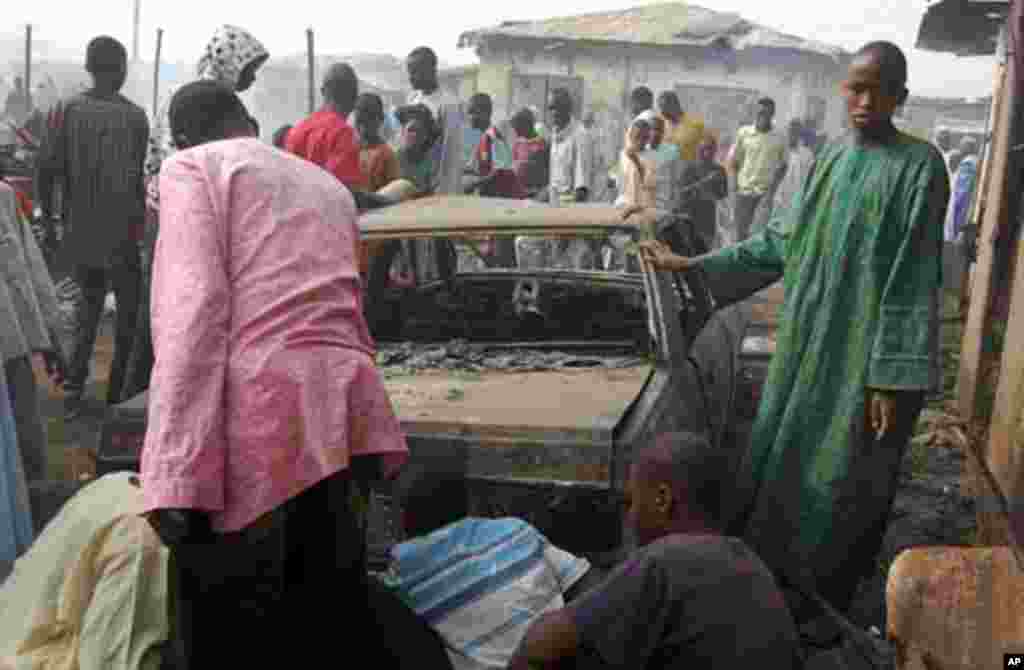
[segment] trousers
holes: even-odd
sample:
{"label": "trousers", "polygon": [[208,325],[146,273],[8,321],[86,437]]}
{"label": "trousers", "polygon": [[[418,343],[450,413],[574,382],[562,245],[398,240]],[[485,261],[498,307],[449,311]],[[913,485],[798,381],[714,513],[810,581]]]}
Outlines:
{"label": "trousers", "polygon": [[734,218],[734,229],[736,236],[736,242],[741,242],[749,237],[756,212],[760,203],[764,196],[763,194],[747,194],[737,193],[735,197]]}
{"label": "trousers", "polygon": [[420,667],[450,670],[451,666],[441,638],[398,597],[367,573],[365,489],[346,469],[305,490],[259,522],[236,533],[215,535],[205,542],[172,549],[168,591],[172,632],[164,663],[165,670],[192,670],[221,667],[226,653],[231,667],[268,668],[288,664],[313,668],[338,658],[371,659],[374,667],[398,668]]}
{"label": "trousers", "polygon": [[75,279],[82,291],[82,300],[65,388],[69,394],[81,394],[84,390],[94,349],[100,319],[102,315],[108,287],[113,288],[117,304],[114,359],[111,370],[106,402],[113,404],[119,402],[128,358],[131,352],[139,307],[141,270],[137,243],[132,240],[122,245],[113,255],[106,267],[76,266],[74,270]]}

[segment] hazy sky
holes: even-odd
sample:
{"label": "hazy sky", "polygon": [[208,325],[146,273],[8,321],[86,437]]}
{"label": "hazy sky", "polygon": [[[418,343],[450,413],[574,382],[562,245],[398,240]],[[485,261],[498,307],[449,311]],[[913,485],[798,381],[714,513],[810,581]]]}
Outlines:
{"label": "hazy sky", "polygon": [[[303,0],[259,4],[251,0],[142,0],[140,49],[146,61],[152,59],[156,28],[164,28],[163,59],[194,64],[218,23],[235,23],[252,31],[276,56],[304,52],[306,27],[314,28],[317,53],[381,52],[402,55],[421,43],[433,46],[443,60],[456,64],[475,62],[472,49],[456,49],[458,36],[464,30],[497,24],[504,20],[526,20],[596,11],[605,11],[646,4],[643,0],[572,0],[560,3],[538,0],[497,3],[474,2],[330,2]],[[927,0],[889,2],[885,0],[829,0],[812,9],[805,0],[782,0],[772,3],[755,0],[704,0],[695,4],[719,11],[730,11],[779,30],[852,49],[872,39],[889,39],[907,50],[909,61],[912,94],[973,97],[990,94],[992,86],[992,58],[961,58],[911,50]],[[13,20],[32,24],[36,37],[68,46],[72,56],[83,53],[85,43],[96,34],[109,33],[131,48],[133,0],[104,0],[92,3],[68,0],[38,0],[19,3]]]}

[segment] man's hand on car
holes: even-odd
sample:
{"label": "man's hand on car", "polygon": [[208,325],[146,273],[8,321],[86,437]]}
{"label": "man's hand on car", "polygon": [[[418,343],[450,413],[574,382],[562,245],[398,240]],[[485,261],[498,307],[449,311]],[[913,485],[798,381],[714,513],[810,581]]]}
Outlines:
{"label": "man's hand on car", "polygon": [[646,259],[656,270],[679,272],[685,272],[693,266],[693,259],[674,254],[665,243],[655,240],[648,240],[638,243],[638,249],[642,258]]}
{"label": "man's hand on car", "polygon": [[645,208],[640,205],[628,205],[624,207],[621,217],[623,221],[626,221],[635,214],[642,212]]}

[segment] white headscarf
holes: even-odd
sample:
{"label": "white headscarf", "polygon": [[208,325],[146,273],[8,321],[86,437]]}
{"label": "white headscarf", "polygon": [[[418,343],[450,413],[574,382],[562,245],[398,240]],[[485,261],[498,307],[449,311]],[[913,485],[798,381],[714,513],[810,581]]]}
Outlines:
{"label": "white headscarf", "polygon": [[[239,77],[246,66],[258,60],[269,57],[269,53],[263,45],[245,29],[231,25],[223,25],[214,33],[197,65],[197,75],[199,79],[220,81],[235,90]],[[168,93],[151,129],[144,175],[151,177],[158,174],[163,161],[174,154],[177,150],[169,131],[168,107],[174,91]],[[158,181],[150,178],[147,188],[147,206],[155,211],[158,210],[159,200]]]}
{"label": "white headscarf", "polygon": [[269,54],[263,45],[247,31],[237,26],[223,25],[215,32],[197,66],[197,78],[217,80],[229,85],[233,90],[237,85],[238,80],[245,67],[258,60],[268,58]]}
{"label": "white headscarf", "polygon": [[645,122],[649,124],[653,124],[657,117],[657,114],[652,108],[640,113],[633,121],[633,125],[641,121]]}

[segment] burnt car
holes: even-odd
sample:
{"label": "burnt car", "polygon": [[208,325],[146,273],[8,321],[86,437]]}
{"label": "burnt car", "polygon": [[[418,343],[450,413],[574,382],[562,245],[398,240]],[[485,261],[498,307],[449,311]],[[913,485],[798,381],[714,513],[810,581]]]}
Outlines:
{"label": "burnt car", "polygon": [[[516,516],[530,521],[560,547],[585,555],[598,555],[622,547],[619,495],[631,456],[664,432],[685,430],[705,434],[714,445],[740,458],[735,426],[740,353],[747,319],[745,306],[715,310],[715,296],[698,271],[678,274],[652,271],[634,258],[621,270],[602,270],[610,240],[629,243],[654,236],[667,240],[682,253],[690,253],[687,220],[655,212],[639,213],[624,221],[620,208],[596,204],[559,208],[531,201],[449,196],[415,200],[365,214],[359,222],[364,239],[372,248],[366,299],[366,317],[378,345],[377,362],[408,440],[412,465],[455,468],[468,478],[473,512],[485,516]],[[146,425],[146,393],[113,408],[101,429],[98,472],[136,468]],[[375,516],[372,545],[382,549],[399,538],[388,484],[379,491],[382,513]],[[550,251],[547,262],[527,269],[484,250],[510,247],[520,249],[527,243]],[[591,269],[577,270],[567,260],[572,249],[590,251]]]}

